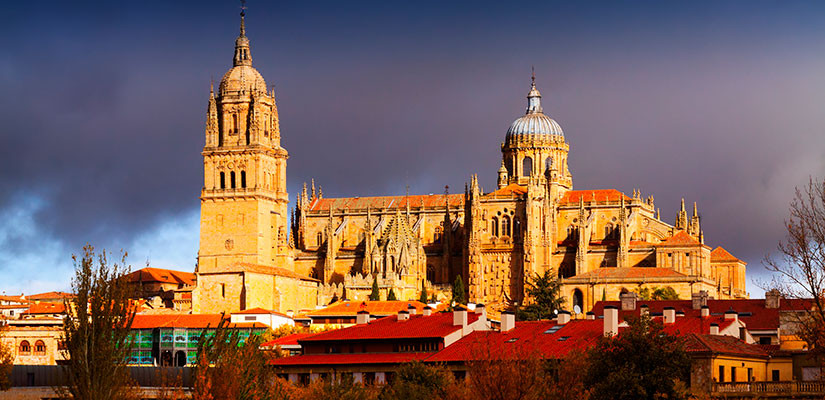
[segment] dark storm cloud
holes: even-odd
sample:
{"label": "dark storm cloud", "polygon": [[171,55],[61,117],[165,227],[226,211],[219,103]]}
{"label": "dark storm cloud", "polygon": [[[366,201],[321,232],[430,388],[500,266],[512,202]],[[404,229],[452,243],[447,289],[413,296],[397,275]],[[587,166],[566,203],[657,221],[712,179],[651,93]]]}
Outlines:
{"label": "dark storm cloud", "polygon": [[[525,5],[434,3],[400,4],[374,3],[252,4],[246,17],[254,64],[276,89],[284,145],[290,153],[288,180],[293,199],[302,182],[315,178],[327,196],[398,194],[408,185],[417,193],[443,192],[444,184],[459,193],[471,173],[478,173],[485,187],[491,190],[500,161],[499,144],[510,122],[524,111],[530,65],[536,65],[545,110],[561,124],[571,145],[570,164],[576,188],[614,188],[653,194],[665,220],[672,220],[681,197],[699,203],[708,244],[723,245],[758,270],[761,256],[775,248],[792,188],[811,176],[825,176],[825,115],[821,110],[825,97],[825,15],[822,4],[797,2],[780,8],[772,3],[637,4],[633,7],[612,3]],[[87,6],[38,3],[35,9],[8,8],[0,20],[0,215],[31,200],[35,231],[19,235],[0,228],[0,254],[20,247],[37,253],[36,237],[51,237],[61,251],[90,241],[118,248],[157,234],[159,225],[190,218],[197,209],[202,176],[203,121],[210,77],[218,80],[230,65],[238,13],[234,3],[142,3]],[[197,250],[181,245],[181,253]]]}

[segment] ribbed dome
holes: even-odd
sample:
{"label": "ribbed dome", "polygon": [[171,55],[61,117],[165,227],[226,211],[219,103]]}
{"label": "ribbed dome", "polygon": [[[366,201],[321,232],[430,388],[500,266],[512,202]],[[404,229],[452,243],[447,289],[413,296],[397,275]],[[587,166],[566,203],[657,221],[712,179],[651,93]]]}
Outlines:
{"label": "ribbed dome", "polygon": [[544,114],[541,104],[541,95],[533,81],[528,97],[528,106],[525,115],[517,119],[512,123],[507,132],[507,137],[518,135],[550,135],[563,136],[563,132],[561,127],[556,121]]}
{"label": "ribbed dome", "polygon": [[228,91],[253,90],[265,92],[267,87],[264,79],[260,73],[255,68],[250,65],[238,65],[231,68],[223,77],[220,83],[219,90],[222,94]]}

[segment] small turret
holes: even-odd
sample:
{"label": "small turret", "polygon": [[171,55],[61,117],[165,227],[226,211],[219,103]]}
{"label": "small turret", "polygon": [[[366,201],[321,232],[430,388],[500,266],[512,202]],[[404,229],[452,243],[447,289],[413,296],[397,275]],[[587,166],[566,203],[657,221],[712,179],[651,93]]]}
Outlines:
{"label": "small turret", "polygon": [[498,171],[498,188],[500,189],[506,186],[507,186],[508,174],[504,161],[502,159],[501,165]]}

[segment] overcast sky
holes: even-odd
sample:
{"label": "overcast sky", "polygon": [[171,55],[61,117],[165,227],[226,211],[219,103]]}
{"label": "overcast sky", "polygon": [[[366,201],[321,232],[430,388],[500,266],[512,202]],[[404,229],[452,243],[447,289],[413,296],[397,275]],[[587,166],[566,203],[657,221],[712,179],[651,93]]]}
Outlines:
{"label": "overcast sky", "polygon": [[[681,198],[699,204],[707,245],[721,245],[748,263],[749,291],[758,297],[763,293],[752,281],[765,275],[760,259],[777,247],[793,188],[825,172],[825,2],[526,2],[300,2],[281,4],[251,0],[246,17],[254,65],[276,90],[284,146],[290,153],[287,172],[291,199],[304,181],[314,178],[328,196],[403,194],[406,184],[412,193],[441,193],[447,184],[459,191],[474,172],[486,190],[493,189],[500,160],[500,144],[510,123],[523,113],[533,64],[546,113],[559,122],[571,147],[569,161],[575,189],[635,189],[654,196],[665,220],[672,223]],[[42,1],[2,3],[0,14],[0,291],[12,293],[70,289],[71,258],[87,242],[112,250],[128,249],[132,265],[192,270],[196,261],[205,116],[210,79],[218,80],[231,65],[239,8],[235,2],[109,2],[96,5]]]}

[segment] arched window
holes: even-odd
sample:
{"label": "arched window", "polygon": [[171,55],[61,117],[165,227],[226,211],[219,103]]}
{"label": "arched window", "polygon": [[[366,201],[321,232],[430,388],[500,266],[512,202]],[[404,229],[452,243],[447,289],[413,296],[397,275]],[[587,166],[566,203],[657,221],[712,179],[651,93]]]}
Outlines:
{"label": "arched window", "polygon": [[502,235],[505,236],[511,236],[511,232],[510,217],[506,215],[502,217]]}
{"label": "arched window", "polygon": [[532,159],[529,157],[525,157],[523,161],[522,176],[530,176],[532,175],[533,163]]}
{"label": "arched window", "polygon": [[514,217],[513,220],[513,236],[514,240],[519,240],[521,231],[520,222],[518,218],[518,217]]}
{"label": "arched window", "polygon": [[223,283],[220,284],[221,288],[221,294],[224,299],[226,296],[225,284]]}
{"label": "arched window", "polygon": [[45,355],[46,353],[46,347],[45,343],[41,340],[37,340],[35,343],[35,347],[34,351],[35,355]]}
{"label": "arched window", "polygon": [[322,245],[323,241],[323,236],[322,232],[318,232],[316,238],[318,248],[319,247]]}
{"label": "arched window", "polygon": [[570,240],[576,240],[577,236],[576,234],[577,234],[576,228],[572,225],[569,225],[567,229],[567,239]]}
{"label": "arched window", "polygon": [[440,242],[440,241],[442,237],[442,227],[439,226],[435,228],[434,237],[434,242],[436,243]]}
{"label": "arched window", "polygon": [[246,188],[246,175],[245,171],[241,171],[241,188]]}
{"label": "arched window", "polygon": [[552,167],[553,161],[552,157],[547,157],[545,160],[545,171],[550,170]]}
{"label": "arched window", "polygon": [[573,293],[573,308],[574,312],[578,313],[582,313],[584,304],[583,303],[583,294],[580,289],[575,289]]}
{"label": "arched window", "polygon": [[607,223],[605,226],[605,239],[613,239],[614,235],[614,227],[612,223]]}
{"label": "arched window", "polygon": [[226,188],[225,181],[225,172],[220,172],[220,187],[221,189],[225,189]]}
{"label": "arched window", "polygon": [[19,353],[21,354],[25,354],[27,355],[31,353],[31,347],[29,342],[25,340],[22,340],[19,346]]}
{"label": "arched window", "polygon": [[232,124],[230,132],[231,133],[235,134],[238,133],[238,118],[237,114],[232,114]]}
{"label": "arched window", "polygon": [[499,226],[498,222],[499,222],[497,217],[492,217],[491,222],[491,227],[490,231],[492,236],[499,236]]}
{"label": "arched window", "polygon": [[233,190],[236,186],[236,180],[235,173],[236,172],[232,171],[230,173],[230,185]]}

